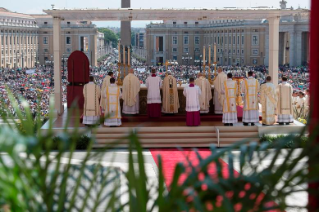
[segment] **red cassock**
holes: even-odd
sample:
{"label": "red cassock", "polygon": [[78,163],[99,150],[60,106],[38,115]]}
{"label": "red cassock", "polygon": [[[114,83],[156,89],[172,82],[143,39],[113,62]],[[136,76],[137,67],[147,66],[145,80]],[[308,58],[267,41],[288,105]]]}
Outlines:
{"label": "red cassock", "polygon": [[199,126],[200,124],[200,111],[195,111],[191,112],[187,112],[186,117],[186,125],[189,126]]}
{"label": "red cassock", "polygon": [[149,118],[157,118],[161,117],[161,104],[159,103],[154,103],[150,104],[147,104],[147,110]]}

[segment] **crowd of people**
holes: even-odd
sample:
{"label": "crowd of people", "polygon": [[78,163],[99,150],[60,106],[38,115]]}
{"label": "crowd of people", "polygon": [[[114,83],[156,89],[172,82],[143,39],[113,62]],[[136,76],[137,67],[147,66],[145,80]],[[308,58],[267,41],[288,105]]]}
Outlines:
{"label": "crowd of people", "polygon": [[[33,114],[37,113],[37,108],[40,107],[40,116],[46,116],[49,110],[49,103],[50,95],[54,93],[53,66],[40,66],[34,69],[18,69],[0,68],[0,98],[2,103],[6,104],[10,112],[15,116],[15,111],[8,97],[8,89],[10,90],[18,102],[21,110],[24,109],[20,101],[23,97],[27,101]],[[187,84],[190,78],[196,78],[199,73],[205,73],[204,77],[209,78],[207,66],[204,72],[203,67],[195,66],[177,65],[167,66],[148,66],[132,58],[132,68],[136,77],[139,79],[140,84],[146,84],[152,69],[156,69],[158,76],[163,80],[167,72],[168,72],[177,79],[177,83]],[[283,67],[279,67],[279,76],[280,80],[284,76],[288,77],[288,81],[292,86],[295,93],[306,96],[305,92],[309,87],[309,75],[307,67]],[[118,67],[116,61],[117,55],[112,52],[106,60],[100,63],[98,67],[91,67],[90,74],[95,77],[95,82],[100,86],[102,85],[103,81],[109,72],[113,72],[115,78],[117,81],[118,73]],[[254,75],[253,76],[261,84],[265,83],[268,71],[266,67],[262,66],[254,67],[244,66],[246,67],[225,66],[220,67],[226,74],[231,72],[233,77],[240,77],[247,78],[248,72],[254,70]],[[66,103],[67,84],[68,85],[67,77],[62,77],[63,103]],[[214,79],[215,75],[212,69],[210,78]],[[62,75],[67,76],[67,67]]]}

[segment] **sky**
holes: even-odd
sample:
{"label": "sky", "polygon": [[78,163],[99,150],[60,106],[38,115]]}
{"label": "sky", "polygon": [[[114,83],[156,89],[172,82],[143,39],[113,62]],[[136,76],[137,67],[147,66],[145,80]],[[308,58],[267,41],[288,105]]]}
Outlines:
{"label": "sky", "polygon": [[[224,1],[216,0],[159,0],[131,0],[131,7],[134,8],[194,8],[212,8],[235,7],[253,7],[260,6],[279,7],[279,0],[222,0]],[[50,0],[12,0],[14,1],[6,0],[1,0],[0,6],[15,12],[30,14],[39,14],[43,13],[42,9],[50,9],[52,3],[58,8],[119,8],[121,4],[121,0]],[[300,7],[310,9],[310,0],[287,0],[287,6],[296,8]],[[119,27],[121,23],[117,22],[93,22],[99,27]],[[150,22],[141,21],[132,21],[132,27],[146,27],[144,26]]]}

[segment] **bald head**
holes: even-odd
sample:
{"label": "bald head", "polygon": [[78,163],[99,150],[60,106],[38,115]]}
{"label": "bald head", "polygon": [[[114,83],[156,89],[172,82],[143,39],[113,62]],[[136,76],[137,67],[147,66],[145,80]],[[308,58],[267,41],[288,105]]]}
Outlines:
{"label": "bald head", "polygon": [[131,70],[130,68],[129,73],[134,74],[134,70],[132,68]]}
{"label": "bald head", "polygon": [[202,73],[198,73],[198,77],[200,77],[204,75]]}
{"label": "bald head", "polygon": [[223,70],[220,66],[218,69],[218,73],[221,73]]}

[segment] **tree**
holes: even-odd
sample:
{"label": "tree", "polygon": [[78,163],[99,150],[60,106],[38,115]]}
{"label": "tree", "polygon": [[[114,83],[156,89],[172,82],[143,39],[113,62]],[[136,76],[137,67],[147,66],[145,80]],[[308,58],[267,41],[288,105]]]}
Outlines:
{"label": "tree", "polygon": [[132,46],[136,46],[136,43],[135,40],[136,42],[135,37],[136,33],[132,32],[131,33],[131,44]]}
{"label": "tree", "polygon": [[114,48],[118,47],[117,46],[118,40],[119,38],[114,32],[107,28],[98,28],[98,31],[104,33],[104,39],[106,43],[108,43],[112,42],[113,49]]}

